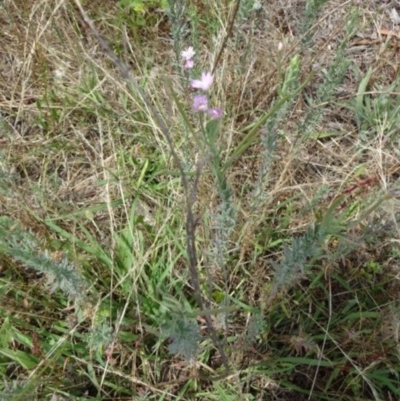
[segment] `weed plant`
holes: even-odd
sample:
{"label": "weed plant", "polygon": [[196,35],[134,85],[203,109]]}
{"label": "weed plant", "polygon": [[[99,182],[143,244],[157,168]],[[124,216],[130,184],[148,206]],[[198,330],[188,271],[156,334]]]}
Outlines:
{"label": "weed plant", "polygon": [[374,27],[362,25],[375,5],[367,2],[362,6],[326,1],[289,1],[291,8],[273,2],[249,1],[121,1],[114,5],[73,1],[23,3],[17,0],[2,5],[2,101],[0,105],[0,371],[0,400],[285,400],[392,400],[400,398],[399,298],[398,127],[398,78],[392,79],[385,63],[375,61],[377,52],[387,60],[394,51],[390,40],[361,39],[368,50],[359,55],[360,33],[385,23],[389,13],[376,13]]}

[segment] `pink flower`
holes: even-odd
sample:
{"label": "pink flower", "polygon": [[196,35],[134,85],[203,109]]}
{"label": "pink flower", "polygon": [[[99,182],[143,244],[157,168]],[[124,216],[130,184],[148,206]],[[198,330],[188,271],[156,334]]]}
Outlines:
{"label": "pink flower", "polygon": [[188,48],[181,52],[181,57],[182,55],[183,59],[187,61],[192,59],[193,57],[196,53],[193,48],[194,47],[190,47],[192,46],[188,47]]}
{"label": "pink flower", "polygon": [[184,66],[185,69],[192,69],[194,65],[194,64],[193,60],[189,59],[185,61]]}
{"label": "pink flower", "polygon": [[193,110],[197,112],[202,111],[207,111],[208,107],[208,101],[207,96],[203,95],[195,95],[193,99]]}
{"label": "pink flower", "polygon": [[202,72],[200,80],[193,80],[191,83],[192,88],[200,89],[204,91],[205,91],[209,90],[213,83],[214,79],[213,75],[209,72]]}
{"label": "pink flower", "polygon": [[221,118],[223,114],[223,113],[222,109],[218,108],[211,108],[207,110],[207,112],[211,118],[211,119],[215,120]]}

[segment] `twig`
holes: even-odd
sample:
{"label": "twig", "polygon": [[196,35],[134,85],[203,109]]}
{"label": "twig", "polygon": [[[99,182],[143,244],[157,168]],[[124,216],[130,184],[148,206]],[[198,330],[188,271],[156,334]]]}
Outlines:
{"label": "twig", "polygon": [[220,59],[225,48],[228,40],[231,35],[232,35],[233,27],[240,4],[241,0],[236,0],[235,8],[234,8],[231,19],[230,19],[228,28],[222,44],[218,54],[215,60],[212,70],[212,74],[214,74]]}

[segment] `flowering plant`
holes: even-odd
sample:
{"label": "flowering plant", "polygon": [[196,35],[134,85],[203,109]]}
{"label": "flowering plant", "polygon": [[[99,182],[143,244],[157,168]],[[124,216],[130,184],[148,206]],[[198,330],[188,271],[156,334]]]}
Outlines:
{"label": "flowering plant", "polygon": [[[211,72],[201,72],[201,79],[195,79],[191,80],[191,86],[193,89],[197,89],[202,92],[194,95],[193,100],[193,111],[207,113],[212,120],[216,120],[221,118],[223,114],[222,109],[218,108],[208,108],[208,96],[203,92],[208,92],[212,86],[214,81],[214,77]],[[196,53],[191,45],[180,53],[184,62],[184,69],[191,69],[194,67],[194,63],[193,58]]]}

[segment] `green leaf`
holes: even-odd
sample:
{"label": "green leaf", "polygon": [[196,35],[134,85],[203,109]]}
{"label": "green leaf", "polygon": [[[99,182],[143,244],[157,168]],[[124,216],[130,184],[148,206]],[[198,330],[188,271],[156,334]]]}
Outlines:
{"label": "green leaf", "polygon": [[330,138],[344,135],[343,132],[328,131],[324,131],[322,132],[311,132],[310,134],[306,134],[308,135],[308,138],[316,140]]}
{"label": "green leaf", "polygon": [[163,325],[162,330],[163,334],[170,338],[171,343],[167,346],[169,351],[174,354],[183,356],[187,360],[189,360],[197,355],[199,342],[201,338],[199,328],[197,322],[184,316],[175,316],[171,320]]}
{"label": "green leaf", "polygon": [[13,337],[12,334],[12,327],[8,315],[4,320],[4,321],[0,329],[0,348],[6,348],[11,342]]}
{"label": "green leaf", "polygon": [[279,361],[292,363],[297,366],[302,365],[314,366],[331,367],[332,367],[341,363],[337,362],[335,363],[328,361],[324,360],[314,359],[302,357],[283,357],[285,358],[280,358]]}
{"label": "green leaf", "polygon": [[12,360],[19,365],[28,370],[32,370],[33,369],[37,366],[39,362],[38,358],[32,355],[22,351],[18,350],[0,349],[0,354],[1,354]]}
{"label": "green leaf", "polygon": [[356,113],[357,123],[360,129],[361,123],[361,118],[362,112],[364,108],[364,103],[365,93],[373,72],[373,70],[371,66],[363,79],[361,81],[358,90],[356,98]]}

